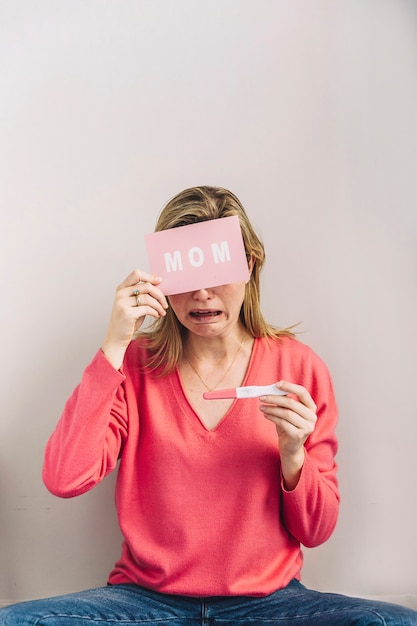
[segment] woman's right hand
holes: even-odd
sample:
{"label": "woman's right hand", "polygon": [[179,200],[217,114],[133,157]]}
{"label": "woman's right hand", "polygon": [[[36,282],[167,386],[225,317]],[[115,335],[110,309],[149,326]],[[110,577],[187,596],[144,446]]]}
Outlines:
{"label": "woman's right hand", "polygon": [[136,269],[117,287],[111,316],[105,339],[102,345],[103,353],[116,370],[121,368],[125,352],[134,334],[142,325],[147,315],[156,318],[166,315],[168,303],[164,295],[157,285],[161,282],[161,278]]}

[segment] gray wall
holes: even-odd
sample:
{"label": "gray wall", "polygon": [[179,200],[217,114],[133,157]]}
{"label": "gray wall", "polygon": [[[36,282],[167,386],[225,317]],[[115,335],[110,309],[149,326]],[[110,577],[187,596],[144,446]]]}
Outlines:
{"label": "gray wall", "polygon": [[164,202],[185,187],[200,184],[226,185],[240,197],[266,245],[268,258],[263,278],[263,307],[269,321],[283,326],[300,320],[301,338],[323,356],[332,371],[339,404],[341,515],[336,533],[323,547],[306,551],[305,583],[316,588],[361,594],[410,593],[416,590],[416,378],[416,278],[417,12],[414,0],[238,0],[174,0],[0,0],[0,79],[1,275],[0,566],[0,602],[50,595],[103,584],[121,546],[113,504],[114,475],[90,493],[73,500],[60,500],[47,493],[40,476],[44,445],[82,371],[100,345],[108,321],[115,286],[135,267],[147,268],[144,240]]}

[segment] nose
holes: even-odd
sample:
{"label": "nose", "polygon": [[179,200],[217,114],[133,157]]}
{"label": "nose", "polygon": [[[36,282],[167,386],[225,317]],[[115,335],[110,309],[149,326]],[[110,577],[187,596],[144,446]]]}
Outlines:
{"label": "nose", "polygon": [[210,299],[211,297],[211,293],[209,289],[200,289],[192,292],[192,295],[193,299],[200,301],[204,301]]}

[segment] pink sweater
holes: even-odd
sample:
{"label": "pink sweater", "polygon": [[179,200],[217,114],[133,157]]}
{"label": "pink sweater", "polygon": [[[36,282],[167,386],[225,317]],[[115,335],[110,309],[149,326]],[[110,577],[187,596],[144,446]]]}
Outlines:
{"label": "pink sweater", "polygon": [[318,420],[315,430],[306,443],[306,459],[298,486],[288,493],[282,486],[276,428],[258,411],[259,399],[237,400],[215,430],[207,430],[187,400],[177,371],[164,377],[142,373],[140,364],[146,362],[146,350],[142,340],[135,340],[129,346],[122,371],[115,371],[100,351],[86,369],[81,382],[67,403],[62,416],[46,447],[43,477],[48,490],[61,497],[72,497],[90,490],[120,463],[116,489],[116,502],[120,526],[124,537],[122,555],[109,576],[110,584],[133,583],[162,592],[195,596],[224,595],[265,595],[285,585],[293,578],[300,578],[302,559],[300,544],[311,547],[326,541],[333,531],[337,518],[339,501],[334,457],[337,447],[334,431],[337,412],[331,381],[326,366],[312,350],[297,340],[284,338],[277,341],[256,339],[244,385],[269,384],[283,379],[303,385],[309,390],[318,407]]}

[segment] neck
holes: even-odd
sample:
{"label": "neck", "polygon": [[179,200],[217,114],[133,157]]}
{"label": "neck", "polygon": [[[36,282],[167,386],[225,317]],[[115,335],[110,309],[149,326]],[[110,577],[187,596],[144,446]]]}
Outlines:
{"label": "neck", "polygon": [[213,337],[203,337],[196,335],[190,333],[185,342],[184,349],[184,353],[186,357],[195,359],[193,361],[203,361],[207,360],[216,361],[226,359],[235,353],[236,350],[244,338],[249,336],[243,326],[238,326],[236,329],[225,336]]}
{"label": "neck", "polygon": [[[204,385],[205,389],[211,391],[219,387],[233,372],[234,376],[239,368],[239,363],[240,359],[244,359],[246,370],[248,355],[245,355],[245,340],[247,340],[249,351],[253,340],[248,341],[249,335],[243,327],[239,327],[239,334],[234,333],[227,340],[215,341],[214,339],[200,338],[200,341],[193,341],[187,342],[184,353],[184,361],[191,369],[193,373],[199,380]],[[243,377],[239,374],[239,380]]]}

